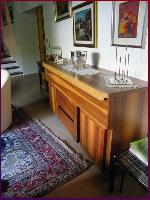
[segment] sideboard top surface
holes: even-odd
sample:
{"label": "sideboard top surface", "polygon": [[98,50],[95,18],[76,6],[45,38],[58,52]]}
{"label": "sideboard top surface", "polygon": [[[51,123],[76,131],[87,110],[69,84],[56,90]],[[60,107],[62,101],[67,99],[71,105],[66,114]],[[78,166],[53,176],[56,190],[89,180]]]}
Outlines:
{"label": "sideboard top surface", "polygon": [[131,77],[130,78],[137,86],[137,88],[130,87],[126,88],[111,88],[106,86],[106,81],[104,80],[104,76],[109,76],[114,75],[114,72],[101,68],[96,68],[100,70],[100,73],[99,73],[95,75],[77,75],[74,73],[64,69],[63,66],[66,65],[70,65],[68,64],[56,64],[55,62],[45,61],[43,63],[43,67],[49,71],[52,71],[52,67],[57,74],[57,71],[63,75],[63,73],[66,75],[68,75],[74,79],[72,80],[80,81],[85,84],[86,84],[95,89],[99,91],[101,91],[106,93],[109,95],[121,92],[128,92],[139,89],[146,88],[148,87],[148,83],[145,81]]}

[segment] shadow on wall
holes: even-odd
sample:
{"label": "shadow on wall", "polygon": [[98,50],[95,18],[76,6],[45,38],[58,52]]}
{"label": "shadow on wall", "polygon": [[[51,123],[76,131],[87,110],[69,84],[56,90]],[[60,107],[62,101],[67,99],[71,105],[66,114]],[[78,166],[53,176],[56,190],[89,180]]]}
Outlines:
{"label": "shadow on wall", "polygon": [[100,60],[100,54],[96,52],[92,53],[92,65],[96,67],[98,67]]}
{"label": "shadow on wall", "polygon": [[6,45],[3,41],[2,39],[1,46],[1,53],[5,52],[6,54],[10,54],[9,51],[8,47]]}

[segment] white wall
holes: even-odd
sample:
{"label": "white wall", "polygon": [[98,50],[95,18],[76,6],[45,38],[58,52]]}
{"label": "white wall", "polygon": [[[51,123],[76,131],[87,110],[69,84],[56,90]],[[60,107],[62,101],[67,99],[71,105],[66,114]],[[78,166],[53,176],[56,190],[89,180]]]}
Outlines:
{"label": "white wall", "polygon": [[39,51],[39,47],[38,43],[39,43],[38,39],[38,35],[37,24],[36,14],[34,12],[32,13],[26,13],[18,14],[18,32],[20,36],[19,45],[21,49],[22,60],[23,66],[23,71],[25,75],[27,74],[36,73],[38,72],[37,61],[40,60]]}
{"label": "white wall", "polygon": [[[50,39],[51,46],[61,46],[63,51],[63,57],[70,58],[70,51],[74,49],[83,49],[88,51],[87,63],[93,64],[92,54],[96,52],[100,55],[100,61],[98,65],[99,67],[104,68],[111,70],[114,70],[115,62],[115,47],[111,46],[111,23],[112,5],[111,1],[104,2],[100,1],[98,3],[98,48],[81,48],[73,46],[73,19],[71,18],[58,22],[54,22],[54,16],[53,3],[51,2],[43,3],[44,11],[45,33],[46,38]],[[135,77],[148,81],[148,38],[147,36],[146,46],[145,49],[137,48],[130,48],[128,49],[131,55],[131,65],[129,71],[129,75]],[[120,55],[125,48],[121,47],[117,49]],[[82,2],[72,2],[72,7],[78,4]]]}
{"label": "white wall", "polygon": [[6,13],[8,21],[8,25],[3,26],[2,29],[3,39],[5,46],[6,44],[7,53],[9,53],[12,57],[12,59],[16,60],[17,63],[20,67],[22,71],[23,69],[22,63],[21,50],[19,44],[19,35],[17,30],[17,26],[16,23],[11,24],[8,11],[8,9],[6,6]]}
{"label": "white wall", "polygon": [[18,12],[22,13],[30,10],[42,4],[43,2],[42,0],[41,2],[39,1],[35,2],[37,1],[29,1],[31,2],[24,1],[26,2],[20,1],[22,2],[17,2],[15,3],[19,5],[19,9]]}
{"label": "white wall", "polygon": [[[54,22],[54,11],[53,2],[15,2],[18,6],[18,17],[22,15],[22,19],[20,18],[19,26],[22,30],[20,32],[22,37],[20,39],[20,45],[22,49],[23,64],[25,73],[31,73],[35,72],[35,60],[38,60],[38,56],[37,48],[32,48],[38,44],[37,37],[36,22],[35,17],[28,15],[23,17],[22,13],[41,4],[43,5],[44,24],[45,30],[45,38],[49,39],[51,46],[61,46],[63,51],[63,57],[70,58],[70,51],[76,49],[84,49],[88,51],[87,63],[93,64],[93,60],[92,57],[94,53],[98,53],[100,57],[98,67],[105,68],[110,70],[114,70],[115,62],[115,47],[111,46],[111,23],[112,5],[112,1],[99,1],[98,4],[98,48],[94,48],[74,47],[73,44],[73,19],[69,18],[59,22]],[[129,73],[130,76],[136,77],[148,81],[148,37],[147,37],[145,49],[137,48],[130,48],[128,49],[131,55],[130,57],[131,59]],[[83,2],[76,2],[72,1],[72,7]],[[123,52],[124,48],[121,47],[117,49],[120,54]],[[26,38],[30,37],[30,39]]]}
{"label": "white wall", "polygon": [[15,12],[17,20],[17,32],[19,35],[20,36],[19,45],[21,49],[22,60],[23,66],[23,72],[25,75],[28,74],[36,73],[38,72],[37,61],[41,60],[40,59],[39,50],[38,32],[37,23],[36,10],[34,9],[32,9],[40,4],[40,2],[15,2],[15,4],[16,12]]}
{"label": "white wall", "polygon": [[37,61],[40,60],[38,40],[38,36],[37,21],[35,10],[22,13],[20,7],[20,3],[22,5],[21,3],[15,2],[17,3],[14,3],[15,14],[14,12],[15,18],[15,23],[11,24],[10,22],[9,15],[7,16],[9,20],[7,26],[3,26],[3,36],[4,42],[6,45],[8,49],[10,54],[14,60],[16,60],[17,63],[22,70],[24,75],[29,74],[36,73],[38,72]]}

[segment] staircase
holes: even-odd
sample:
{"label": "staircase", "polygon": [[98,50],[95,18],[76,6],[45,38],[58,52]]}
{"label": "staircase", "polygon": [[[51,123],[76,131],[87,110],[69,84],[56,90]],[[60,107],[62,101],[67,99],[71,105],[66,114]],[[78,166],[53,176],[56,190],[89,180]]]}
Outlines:
{"label": "staircase", "polygon": [[15,60],[12,60],[12,57],[9,55],[4,51],[1,53],[1,68],[6,70],[9,71],[10,75],[13,76],[19,75],[23,75],[23,73],[20,68],[17,64]]}

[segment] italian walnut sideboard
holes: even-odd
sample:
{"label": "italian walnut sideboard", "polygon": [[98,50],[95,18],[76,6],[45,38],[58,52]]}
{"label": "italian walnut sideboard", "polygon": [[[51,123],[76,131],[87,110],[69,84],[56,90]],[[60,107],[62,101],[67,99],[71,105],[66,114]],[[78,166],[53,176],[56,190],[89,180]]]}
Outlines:
{"label": "italian walnut sideboard", "polygon": [[53,62],[46,61],[42,63],[45,69],[46,77],[49,87],[49,91],[50,105],[53,111],[64,124],[77,142],[80,142],[81,145],[89,155],[97,166],[105,165],[107,167],[109,166],[111,154],[117,153],[129,148],[130,142],[147,136],[148,126],[147,122],[148,114],[148,86],[147,82],[135,78],[131,78],[134,83],[139,87],[135,88],[111,88],[107,87],[103,76],[113,75],[113,72],[104,69],[100,69],[100,73],[91,76],[89,75],[77,75],[62,68],[63,65],[58,65]]}

